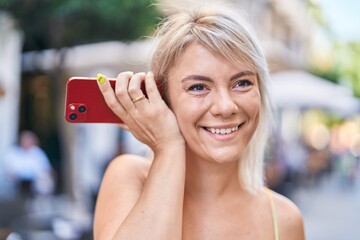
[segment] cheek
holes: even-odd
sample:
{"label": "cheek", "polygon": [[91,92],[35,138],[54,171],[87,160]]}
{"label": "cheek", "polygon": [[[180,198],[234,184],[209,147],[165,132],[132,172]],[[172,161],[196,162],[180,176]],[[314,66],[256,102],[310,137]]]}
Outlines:
{"label": "cheek", "polygon": [[192,142],[194,132],[196,124],[196,120],[194,114],[190,114],[190,111],[188,111],[182,106],[178,107],[174,106],[174,110],[173,110],[178,122],[179,127],[182,134],[186,141],[187,142]]}
{"label": "cheek", "polygon": [[169,79],[166,83],[164,89],[163,98],[166,103],[173,112],[177,111],[176,110],[176,106],[180,104],[178,102],[179,98],[180,90],[178,86],[175,84],[174,84],[173,80],[171,80]]}
{"label": "cheek", "polygon": [[259,125],[261,114],[261,109],[262,107],[260,97],[257,103],[254,108],[254,133],[256,129]]}
{"label": "cheek", "polygon": [[258,122],[259,118],[260,118],[261,108],[261,101],[260,99],[254,104],[252,112],[255,117],[256,121],[257,120],[256,122]]}
{"label": "cheek", "polygon": [[194,123],[198,117],[198,115],[197,117],[199,111],[196,108],[193,103],[188,102],[185,100],[181,100],[179,99],[178,101],[172,102],[172,110],[178,120],[180,127],[186,126],[190,124],[194,124]]}
{"label": "cheek", "polygon": [[180,95],[176,92],[170,90],[172,89],[168,89],[166,97],[167,96],[166,100],[165,100],[171,110],[172,110],[176,117],[181,131],[183,131],[182,126],[183,125],[185,120],[183,120],[187,118],[187,110],[189,105],[185,102],[187,101],[182,100]]}
{"label": "cheek", "polygon": [[203,107],[204,105],[197,101],[190,101],[188,97],[187,99],[186,97],[183,98],[182,99],[180,95],[177,100],[173,99],[172,102],[172,110],[174,113],[177,119],[180,129],[187,141],[190,141],[193,137],[194,134],[196,134],[196,128],[199,121],[202,117],[205,112],[206,112]]}
{"label": "cheek", "polygon": [[248,98],[247,102],[244,106],[245,111],[246,111],[249,118],[250,119],[254,120],[254,123],[257,127],[260,118],[261,108],[262,107],[260,94],[258,93],[255,94]]}

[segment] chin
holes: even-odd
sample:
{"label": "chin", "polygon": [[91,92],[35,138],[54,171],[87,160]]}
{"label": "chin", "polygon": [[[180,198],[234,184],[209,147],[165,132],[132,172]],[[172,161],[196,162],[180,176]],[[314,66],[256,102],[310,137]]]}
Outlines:
{"label": "chin", "polygon": [[221,164],[232,163],[237,162],[240,160],[242,152],[237,149],[236,150],[238,151],[235,151],[229,152],[228,149],[224,148],[220,149],[212,149],[209,151],[201,153],[194,153],[199,156],[200,156],[200,158],[205,160]]}
{"label": "chin", "polygon": [[231,163],[239,161],[240,159],[241,154],[239,153],[240,154],[232,155],[225,155],[219,154],[221,155],[215,154],[213,154],[212,159],[211,157],[212,161],[223,164],[227,163]]}
{"label": "chin", "polygon": [[209,144],[205,143],[199,144],[187,144],[187,150],[189,159],[202,159],[206,161],[214,162],[219,163],[230,163],[239,161],[246,147],[245,142],[239,142],[236,144],[232,143],[226,144]]}

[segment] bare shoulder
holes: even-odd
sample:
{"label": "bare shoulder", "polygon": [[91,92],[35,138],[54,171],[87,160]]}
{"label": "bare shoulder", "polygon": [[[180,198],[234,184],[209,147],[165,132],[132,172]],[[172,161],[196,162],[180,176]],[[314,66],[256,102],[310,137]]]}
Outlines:
{"label": "bare shoulder", "polygon": [[105,172],[101,185],[96,204],[94,222],[94,233],[95,239],[109,239],[116,231],[117,227],[122,223],[137,201],[140,195],[152,161],[149,159],[134,155],[121,155],[110,162],[110,163]]}
{"label": "bare shoulder", "polygon": [[105,178],[116,178],[113,180],[124,178],[128,180],[138,180],[143,181],[147,175],[152,162],[150,159],[135,155],[129,154],[124,154],[126,155],[121,155],[111,161],[105,173]]}
{"label": "bare shoulder", "polygon": [[284,196],[274,192],[273,197],[274,195],[274,200],[276,207],[277,214],[278,218],[280,235],[282,239],[286,239],[303,240],[305,239],[304,227],[303,218],[301,213],[298,207],[289,199]]}
{"label": "bare shoulder", "polygon": [[116,193],[120,194],[124,193],[129,194],[129,191],[136,195],[136,192],[141,192],[144,182],[148,174],[152,161],[149,159],[139,156],[135,155],[125,154],[126,155],[121,155],[111,161],[105,172],[102,182],[100,190],[100,195],[109,191],[115,191],[112,193]]}

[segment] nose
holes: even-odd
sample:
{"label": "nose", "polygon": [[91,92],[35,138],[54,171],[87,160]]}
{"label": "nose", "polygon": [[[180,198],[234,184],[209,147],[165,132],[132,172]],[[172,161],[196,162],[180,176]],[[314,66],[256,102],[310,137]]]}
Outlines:
{"label": "nose", "polygon": [[237,111],[238,107],[236,103],[234,98],[232,97],[230,92],[226,90],[224,90],[217,92],[213,97],[212,101],[212,105],[210,111],[214,116],[221,116],[224,118],[228,118],[233,115]]}

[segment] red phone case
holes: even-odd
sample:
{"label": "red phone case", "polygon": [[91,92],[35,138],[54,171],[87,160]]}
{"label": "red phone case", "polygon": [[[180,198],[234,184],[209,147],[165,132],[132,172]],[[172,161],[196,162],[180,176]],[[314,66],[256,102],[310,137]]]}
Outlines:
{"label": "red phone case", "polygon": [[[107,105],[105,101],[103,96],[98,87],[96,78],[80,77],[71,77],[67,82],[66,88],[65,117],[66,120],[71,123],[122,123],[122,120],[118,117],[112,111]],[[115,79],[108,78],[111,85],[114,90],[115,84]]]}
{"label": "red phone case", "polygon": [[[105,101],[103,96],[98,87],[96,78],[84,77],[73,77],[68,80],[66,85],[65,108],[65,118],[68,122],[73,123],[123,123],[123,122],[107,105]],[[113,89],[115,88],[116,78],[108,78],[109,81]],[[141,89],[146,97],[147,95],[145,89],[144,81],[141,83]],[[157,86],[161,94],[163,93],[161,84],[157,81]]]}

